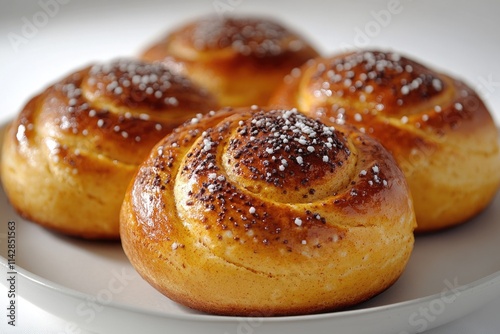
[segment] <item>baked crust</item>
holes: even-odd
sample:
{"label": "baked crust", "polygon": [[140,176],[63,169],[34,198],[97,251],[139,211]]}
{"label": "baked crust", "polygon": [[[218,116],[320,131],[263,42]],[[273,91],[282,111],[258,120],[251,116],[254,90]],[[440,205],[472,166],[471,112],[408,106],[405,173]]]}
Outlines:
{"label": "baked crust", "polygon": [[148,61],[162,61],[171,68],[175,68],[215,95],[222,106],[237,106],[265,105],[276,88],[281,82],[283,77],[293,68],[301,65],[309,59],[318,56],[318,52],[302,37],[280,23],[270,19],[249,17],[230,17],[208,16],[187,23],[170,32],[164,37],[147,48],[142,54],[142,58]]}
{"label": "baked crust", "polygon": [[415,218],[411,199],[404,176],[389,153],[378,143],[353,128],[342,126],[328,127],[293,110],[267,110],[243,108],[223,110],[193,121],[177,129],[159,143],[139,169],[126,194],[121,213],[121,237],[124,250],[136,270],[153,286],[170,298],[192,308],[215,314],[258,316],[303,314],[338,309],[364,301],[389,287],[401,274],[413,249]]}
{"label": "baked crust", "polygon": [[126,188],[138,166],[157,142],[185,120],[201,112],[207,112],[217,106],[214,98],[182,76],[173,73],[159,64],[150,64],[133,60],[120,59],[109,63],[96,64],[71,74],[31,99],[10,126],[5,136],[2,155],[1,172],[3,186],[11,203],[21,215],[46,227],[68,234],[88,238],[110,238],[115,239],[119,237],[119,212]]}
{"label": "baked crust", "polygon": [[500,157],[498,131],[487,108],[479,96],[465,83],[394,52],[368,51],[339,54],[325,58],[317,58],[287,76],[284,83],[272,99],[271,104],[286,107],[296,107],[312,117],[318,118],[327,124],[350,123],[380,141],[393,155],[407,178],[413,197],[418,223],[417,231],[424,232],[438,230],[465,222],[483,210],[491,201],[498,189],[500,182]]}

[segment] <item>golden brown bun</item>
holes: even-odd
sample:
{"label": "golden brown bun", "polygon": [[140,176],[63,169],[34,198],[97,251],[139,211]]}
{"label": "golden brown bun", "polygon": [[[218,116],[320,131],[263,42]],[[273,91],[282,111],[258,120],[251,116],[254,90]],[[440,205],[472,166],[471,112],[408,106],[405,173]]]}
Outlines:
{"label": "golden brown bun", "polygon": [[276,22],[262,18],[210,16],[198,19],[179,27],[151,46],[142,54],[143,59],[150,61],[163,61],[169,66],[175,67],[199,84],[212,92],[223,106],[249,106],[254,104],[265,105],[276,88],[291,69],[318,55],[315,49],[303,38]]}
{"label": "golden brown bun", "polygon": [[348,122],[377,139],[393,154],[406,176],[413,196],[418,226],[417,231],[432,231],[455,225],[465,221],[482,211],[490,202],[497,191],[500,181],[500,163],[498,131],[490,114],[478,95],[464,83],[451,77],[428,68],[410,59],[391,52],[360,51],[338,55],[328,58],[318,58],[287,76],[284,83],[272,100],[271,104],[289,107],[296,107],[313,117],[317,117],[329,124]]}
{"label": "golden brown bun", "polygon": [[216,314],[258,316],[302,314],[337,309],[361,302],[388,288],[401,274],[413,249],[415,218],[412,203],[404,176],[389,153],[378,143],[351,127],[338,126],[334,129],[291,110],[272,110],[265,112],[257,108],[238,110],[226,110],[198,119],[176,130],[159,143],[139,170],[126,194],[121,214],[121,237],[124,250],[133,265],[144,278],[165,295],[189,307]]}
{"label": "golden brown bun", "polygon": [[205,112],[216,107],[215,99],[182,76],[174,75],[160,64],[151,64],[124,59],[104,64],[97,64],[72,74],[48,88],[29,102],[10,126],[4,141],[1,171],[2,183],[9,199],[21,215],[44,226],[72,235],[88,238],[119,238],[119,211],[126,188],[138,166],[156,143],[175,127],[200,112]]}

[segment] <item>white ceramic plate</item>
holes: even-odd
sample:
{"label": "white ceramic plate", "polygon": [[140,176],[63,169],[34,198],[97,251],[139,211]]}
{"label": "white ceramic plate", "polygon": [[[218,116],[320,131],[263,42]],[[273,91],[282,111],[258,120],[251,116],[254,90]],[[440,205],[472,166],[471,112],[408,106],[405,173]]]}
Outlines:
{"label": "white ceramic plate", "polygon": [[[5,235],[9,219],[16,222],[16,263],[18,291],[24,298],[73,324],[67,332],[77,332],[78,326],[101,333],[185,333],[228,334],[280,333],[295,334],[308,332],[315,333],[397,334],[421,332],[457,319],[500,295],[499,223],[500,211],[500,195],[483,214],[467,224],[442,233],[417,237],[415,250],[406,271],[397,283],[381,295],[348,311],[308,316],[252,319],[213,316],[196,313],[174,303],[158,293],[140,278],[129,264],[118,243],[95,243],[72,239],[48,231],[18,217],[8,203],[4,193],[0,192],[0,277],[7,275]],[[261,13],[275,16],[310,38],[325,54],[338,51],[345,45],[393,48],[463,78],[478,90],[492,108],[496,120],[500,121],[499,53],[498,32],[500,24],[496,16],[500,9],[500,3],[493,1],[466,2],[421,0],[338,1],[311,0],[302,2],[242,0],[178,1],[146,0],[139,2],[118,0],[96,1],[45,0],[28,2],[0,2],[0,32],[3,37],[12,33],[25,38],[16,48],[11,42],[0,44],[3,61],[0,84],[1,103],[0,122],[4,122],[18,112],[29,97],[63,75],[92,61],[134,55],[153,39],[177,23],[200,14],[213,13],[218,5],[238,15],[244,12]],[[390,16],[383,16],[393,3],[399,3]],[[26,22],[37,23],[36,30],[25,28]],[[57,4],[50,8],[40,6],[41,2]]]}
{"label": "white ceramic plate", "polygon": [[[153,289],[136,273],[123,252],[119,242],[90,242],[59,235],[23,219],[13,211],[2,188],[0,192],[0,235],[2,239],[0,251],[0,267],[4,278],[9,276],[7,237],[9,221],[15,222],[15,270],[17,274],[18,293],[31,302],[52,313],[65,319],[75,326],[104,333],[135,333],[142,331],[149,333],[282,333],[295,334],[308,332],[315,333],[332,333],[332,328],[341,333],[363,334],[413,333],[432,328],[456,319],[485,304],[500,294],[500,261],[496,255],[500,250],[498,239],[500,235],[500,194],[486,211],[466,224],[444,232],[417,237],[415,248],[407,268],[401,278],[388,290],[373,299],[347,311],[315,315],[267,318],[247,318],[225,317],[201,314],[176,304]],[[4,125],[0,134],[3,139]]]}

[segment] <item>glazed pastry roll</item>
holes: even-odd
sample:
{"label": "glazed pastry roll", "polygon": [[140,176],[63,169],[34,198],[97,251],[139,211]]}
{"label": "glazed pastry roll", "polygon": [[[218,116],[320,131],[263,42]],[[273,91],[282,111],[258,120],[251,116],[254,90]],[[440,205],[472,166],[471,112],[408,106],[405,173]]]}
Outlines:
{"label": "glazed pastry roll", "polygon": [[265,105],[281,80],[293,68],[299,66],[309,59],[318,56],[317,52],[306,39],[279,23],[265,18],[245,17],[227,17],[211,16],[197,19],[183,25],[170,32],[162,39],[154,43],[143,53],[142,58],[149,61],[162,61],[169,66],[178,70],[215,95],[222,106],[249,106],[254,104]]}
{"label": "glazed pastry roll", "polygon": [[274,97],[272,103],[281,106],[297,107],[312,117],[318,118],[329,124],[339,124],[350,123],[381,142],[393,155],[407,178],[414,201],[418,225],[417,231],[431,231],[446,228],[466,221],[480,212],[490,203],[497,191],[500,183],[500,159],[498,130],[487,108],[479,96],[465,83],[455,78],[432,69],[414,60],[394,52],[368,51],[358,51],[325,58],[318,58],[292,71]]}
{"label": "glazed pastry roll", "polygon": [[124,250],[133,265],[144,279],[170,298],[189,307],[210,313],[227,315],[262,316],[303,314],[338,309],[359,303],[383,291],[396,281],[404,269],[413,248],[415,219],[411,197],[404,177],[391,155],[377,142],[354,128],[340,125],[332,127],[300,114],[296,110],[262,109],[256,107],[224,110],[194,119],[159,142],[139,169],[126,194],[121,213],[121,237]]}
{"label": "glazed pastry roll", "polygon": [[30,100],[10,126],[6,134],[3,146],[1,173],[3,186],[12,205],[23,216],[46,227],[71,235],[89,238],[119,238],[119,213],[125,190],[136,169],[155,144],[175,127],[199,113],[207,112],[216,107],[215,98],[183,76],[173,73],[160,64],[151,64],[133,60],[120,59],[112,62],[93,65],[69,75]]}

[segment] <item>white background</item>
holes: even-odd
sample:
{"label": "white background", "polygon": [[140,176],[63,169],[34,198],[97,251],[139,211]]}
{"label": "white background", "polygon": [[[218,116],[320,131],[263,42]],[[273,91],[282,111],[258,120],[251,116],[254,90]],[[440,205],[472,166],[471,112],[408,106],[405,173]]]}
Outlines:
{"label": "white background", "polygon": [[[149,43],[162,35],[168,29],[197,15],[216,13],[222,9],[235,14],[253,13],[274,16],[308,38],[326,55],[339,51],[346,45],[362,47],[369,45],[379,48],[396,50],[463,79],[479,91],[500,124],[500,1],[436,1],[400,0],[396,11],[389,16],[385,15],[392,0],[370,1],[267,1],[233,0],[179,1],[146,0],[142,1],[88,1],[68,0],[12,1],[0,0],[0,123],[4,122],[14,116],[31,96],[66,74],[89,63],[125,56],[134,57]],[[500,332],[500,299],[461,320],[429,332],[435,334],[483,333],[491,334]],[[46,313],[20,298],[18,325],[14,333],[58,333],[67,331],[65,322]],[[5,288],[0,286],[0,309],[6,296]],[[0,321],[0,332],[4,333],[6,320],[1,316]]]}

